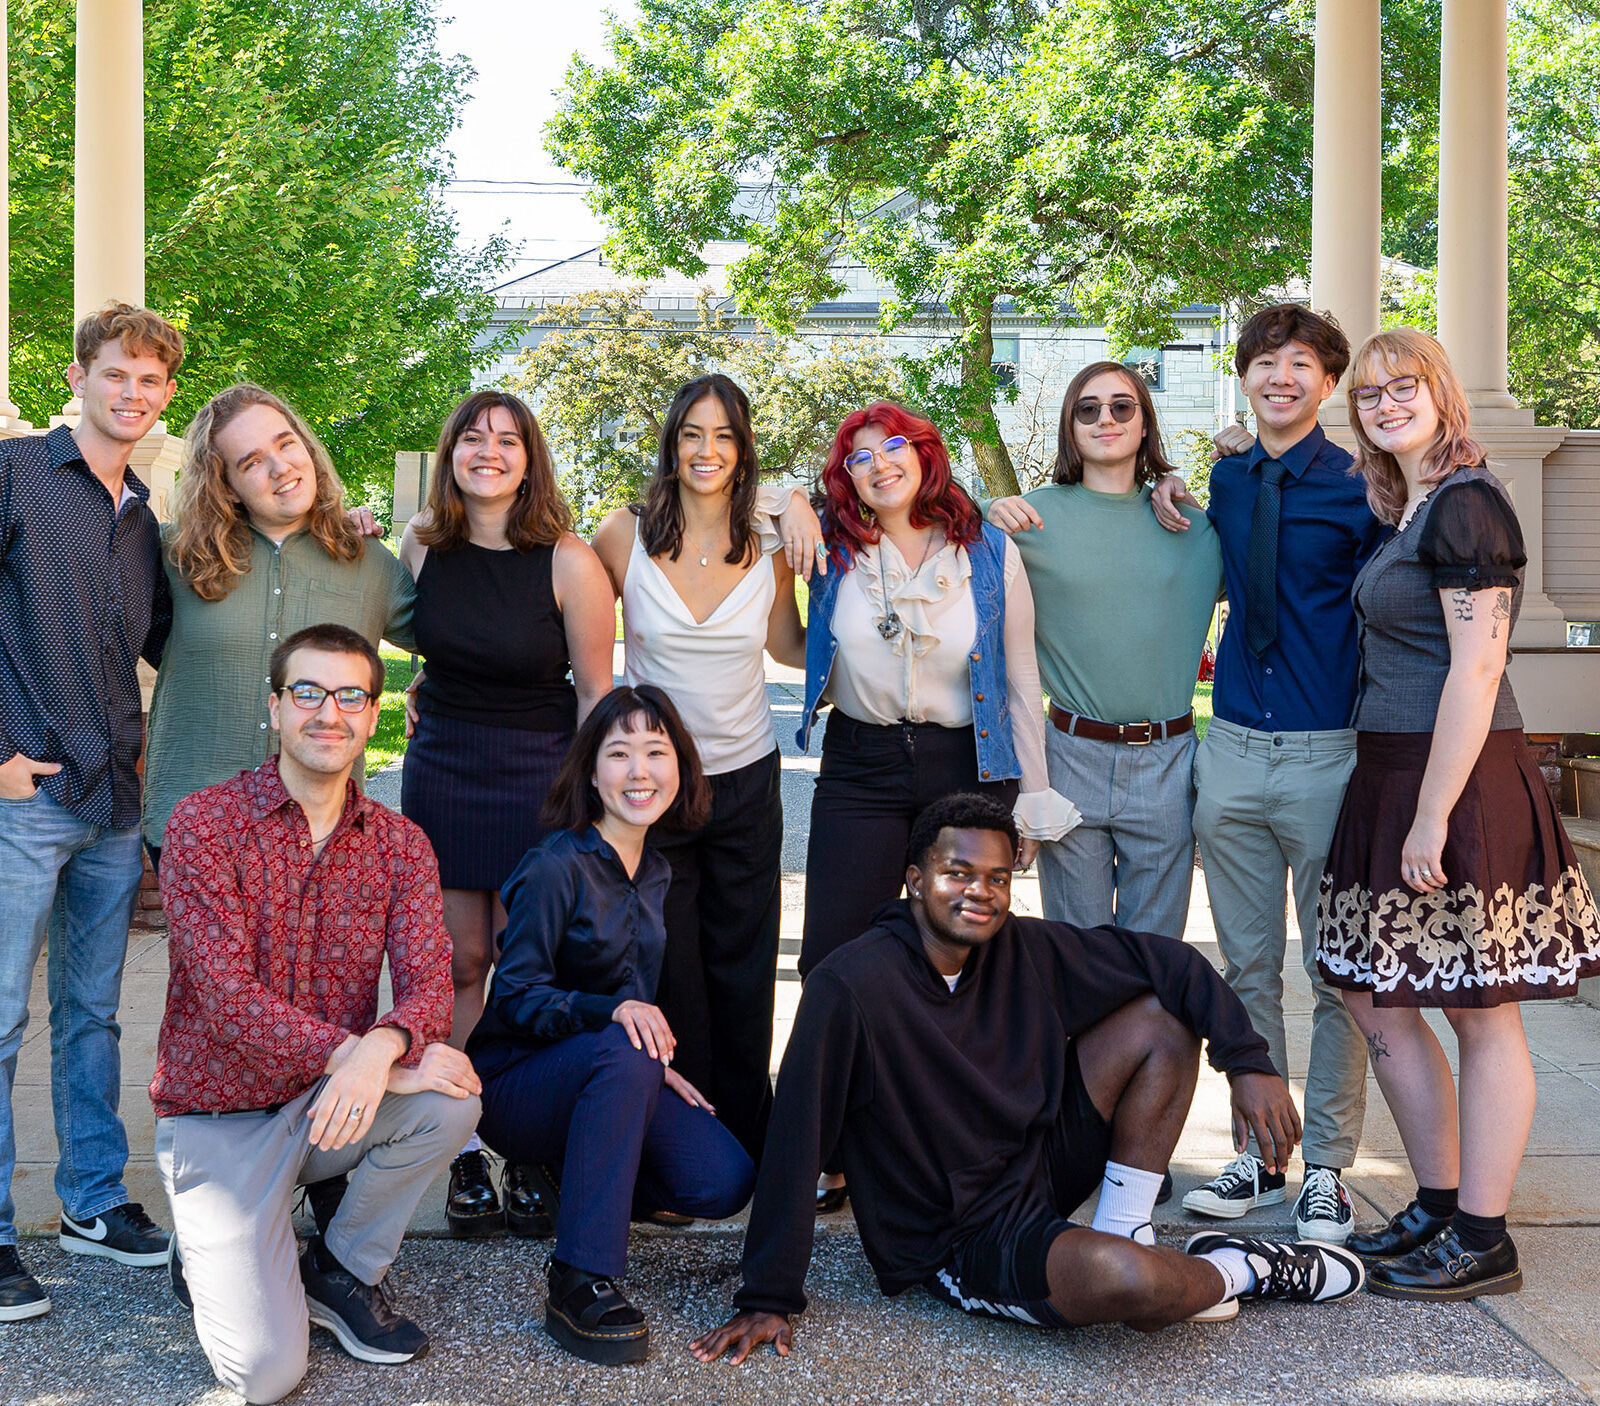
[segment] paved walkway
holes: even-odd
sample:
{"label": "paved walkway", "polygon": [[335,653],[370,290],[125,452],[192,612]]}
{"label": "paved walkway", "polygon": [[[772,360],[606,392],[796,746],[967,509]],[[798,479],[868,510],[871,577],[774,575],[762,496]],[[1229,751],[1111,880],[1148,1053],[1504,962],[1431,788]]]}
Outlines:
{"label": "paved walkway", "polygon": [[[425,1198],[392,1279],[397,1296],[434,1335],[434,1355],[405,1369],[379,1369],[351,1362],[317,1331],[310,1377],[295,1402],[702,1401],[768,1403],[1071,1401],[1175,1403],[1579,1402],[1600,1397],[1600,1109],[1600,1011],[1574,1001],[1527,1006],[1525,1015],[1541,1102],[1511,1209],[1528,1285],[1520,1295],[1463,1305],[1401,1305],[1368,1296],[1323,1310],[1253,1304],[1230,1325],[1185,1325],[1150,1338],[1117,1328],[1056,1334],[963,1318],[916,1292],[890,1303],[877,1293],[846,1213],[823,1228],[809,1284],[814,1304],[799,1324],[795,1356],[732,1369],[700,1367],[682,1348],[688,1337],[726,1315],[736,1277],[741,1226],[636,1230],[629,1287],[650,1314],[656,1344],[644,1368],[610,1371],[580,1365],[551,1347],[541,1330],[546,1247],[503,1240],[469,1244],[443,1240],[442,1185]],[[24,1255],[57,1304],[47,1318],[0,1328],[0,1403],[235,1402],[217,1387],[161,1274],[63,1256],[48,1239],[25,1241]],[[164,935],[135,931],[130,940],[123,1009],[124,1109],[133,1150],[129,1190],[163,1221],[166,1209],[151,1157],[152,1119],[146,1092],[167,978]],[[47,1010],[41,963],[17,1077],[19,1223],[29,1235],[51,1235],[59,1207],[50,1184],[55,1148],[49,1107]],[[793,674],[774,668],[769,688],[784,754],[786,843],[777,1061],[793,1017],[809,795],[817,759],[797,756],[791,738],[801,705]],[[1178,1208],[1182,1195],[1228,1157],[1226,1081],[1206,1070],[1173,1165],[1178,1195],[1158,1213],[1161,1236],[1176,1243],[1203,1223]],[[1351,1179],[1362,1221],[1376,1221],[1399,1209],[1412,1190],[1401,1146],[1380,1094],[1370,1080],[1364,1153]],[[1287,968],[1291,1063],[1303,1072],[1309,1028],[1309,995],[1292,943]],[[1199,871],[1186,938],[1218,961]],[[1252,1216],[1243,1224],[1282,1234],[1287,1206]],[[374,794],[397,804],[398,771],[373,779]],[[1023,883],[1017,906],[1038,912],[1036,887]]]}

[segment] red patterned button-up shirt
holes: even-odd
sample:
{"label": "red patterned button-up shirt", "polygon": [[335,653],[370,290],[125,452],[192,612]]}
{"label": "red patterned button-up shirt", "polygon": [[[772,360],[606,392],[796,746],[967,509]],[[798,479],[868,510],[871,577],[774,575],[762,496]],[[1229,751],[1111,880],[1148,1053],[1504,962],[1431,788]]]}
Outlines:
{"label": "red patterned button-up shirt", "polygon": [[[436,859],[419,827],[349,786],[344,812],[317,857],[303,809],[288,795],[273,758],[260,767],[180,801],[169,822],[161,857],[163,905],[169,921],[170,979],[150,1096],[157,1115],[265,1109],[293,1099],[323,1075],[328,1057],[346,1037],[385,1023],[410,1034],[409,1065],[417,1062],[425,1045],[448,1037],[452,1012],[451,943],[443,922]],[[380,970],[387,954],[395,1000],[393,1010],[377,1021]]]}

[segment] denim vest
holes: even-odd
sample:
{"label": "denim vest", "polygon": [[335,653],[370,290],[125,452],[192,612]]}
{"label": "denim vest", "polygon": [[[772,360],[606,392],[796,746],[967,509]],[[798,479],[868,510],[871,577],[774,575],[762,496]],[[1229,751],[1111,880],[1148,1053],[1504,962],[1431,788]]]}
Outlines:
{"label": "denim vest", "polygon": [[[970,656],[969,674],[979,775],[983,781],[1017,779],[1022,774],[1015,752],[1006,694],[1006,672],[1003,641],[1005,533],[985,522],[980,539],[967,548],[971,565],[970,587],[973,594],[977,628]],[[819,581],[811,577],[806,646],[806,689],[802,723],[796,734],[797,745],[805,751],[838,648],[832,625],[838,592],[847,572],[835,568]]]}

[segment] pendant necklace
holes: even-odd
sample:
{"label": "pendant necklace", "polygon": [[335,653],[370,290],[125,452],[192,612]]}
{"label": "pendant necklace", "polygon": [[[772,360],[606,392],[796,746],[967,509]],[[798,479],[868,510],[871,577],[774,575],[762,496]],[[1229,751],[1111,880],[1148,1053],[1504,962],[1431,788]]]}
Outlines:
{"label": "pendant necklace", "polygon": [[[888,613],[884,618],[876,622],[876,630],[885,641],[892,641],[903,632],[904,624],[890,600],[883,563],[884,552],[882,539],[879,541],[877,554],[880,586]],[[913,578],[926,563],[931,543],[925,538],[923,551],[916,568],[909,573]]]}

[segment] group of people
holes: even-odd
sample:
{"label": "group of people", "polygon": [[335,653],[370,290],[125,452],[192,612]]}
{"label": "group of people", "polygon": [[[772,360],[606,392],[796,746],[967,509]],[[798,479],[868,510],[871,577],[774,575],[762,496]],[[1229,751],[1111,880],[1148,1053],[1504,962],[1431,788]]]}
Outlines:
{"label": "group of people", "polygon": [[[1293,303],[1264,309],[1241,328],[1236,363],[1258,433],[1221,441],[1204,512],[1171,469],[1144,381],[1113,361],[1087,365],[1066,389],[1053,482],[1022,497],[974,501],[929,420],[885,402],[848,416],[832,441],[818,497],[760,486],[748,399],[725,375],[698,376],[672,398],[645,500],[578,538],[534,414],[512,395],[474,392],[446,420],[426,504],[393,556],[346,507],[328,454],[290,405],[251,384],[216,395],[191,422],[170,523],[157,524],[129,458],[173,395],[183,338],[154,312],[114,304],[78,326],[70,382],[83,407],[78,426],[0,443],[0,1323],[50,1309],[15,1247],[11,1083],[47,929],[62,1248],[169,1271],[218,1378],[254,1401],[278,1400],[303,1377],[313,1322],[363,1361],[412,1361],[428,1340],[383,1287],[412,1211],[446,1166],[451,1229],[554,1238],[544,1322],[562,1347],[598,1363],[642,1360],[649,1324],[623,1289],[629,1221],[727,1217],[754,1198],[733,1319],[691,1344],[702,1361],[790,1343],[817,1215],[849,1201],[884,1292],[920,1286],[963,1310],[1047,1326],[1231,1318],[1241,1299],[1462,1298],[1521,1285],[1505,1214],[1535,1104],[1519,1001],[1565,995],[1600,968],[1600,918],[1527,745],[1504,669],[1526,564],[1514,509],[1471,438],[1466,397],[1436,341],[1403,328],[1351,350],[1333,322]],[[172,969],[151,1094],[171,1235],[126,1195],[115,1011],[143,843],[160,876]],[[763,655],[805,670],[800,746],[828,707],[810,825],[799,1009],[774,1091],[770,1078],[783,818]],[[1150,1224],[1196,1085],[1201,1042],[1230,1082],[1237,1156],[1182,1204],[1224,1221],[1287,1198],[1291,1153],[1303,1145],[1292,1240],[1202,1231],[1181,1252],[1157,1245]],[[1341,1176],[1358,1155],[1368,1063],[1399,1124],[1418,1191],[1389,1225],[1359,1230]],[[385,683],[380,640],[415,650],[401,818],[357,785]],[[1316,1001],[1302,1121],[1289,1092],[1281,1000],[1290,887]],[[1198,838],[1224,972],[1182,943]],[[1191,696],[1215,605],[1225,597],[1212,722],[1197,748]],[[1324,435],[1318,413],[1347,372],[1354,459]],[[1039,859],[1043,919],[1010,914],[1012,874]],[[1460,1093],[1423,1009],[1442,1006],[1460,1044]],[[160,667],[143,747],[137,658]],[[302,1187],[317,1229],[302,1252],[291,1215]],[[611,686],[619,598],[625,681]],[[1098,1191],[1090,1227],[1067,1218]]]}

